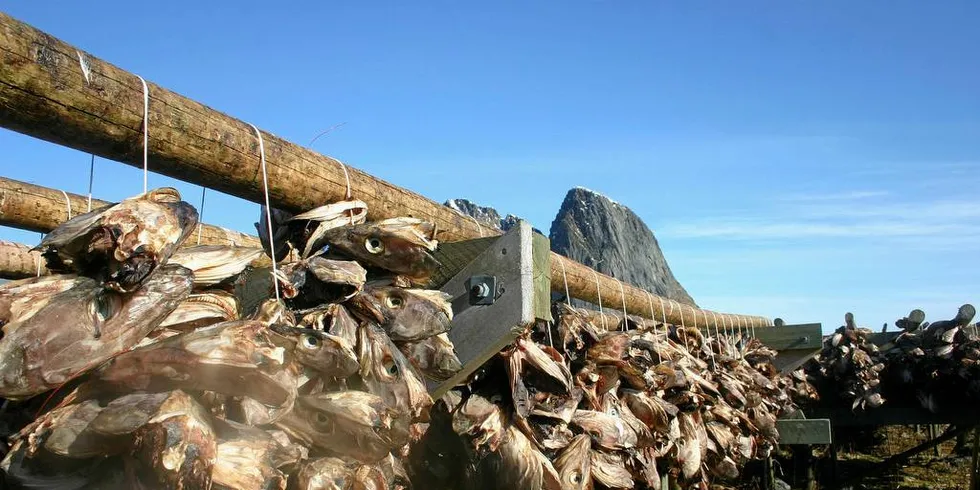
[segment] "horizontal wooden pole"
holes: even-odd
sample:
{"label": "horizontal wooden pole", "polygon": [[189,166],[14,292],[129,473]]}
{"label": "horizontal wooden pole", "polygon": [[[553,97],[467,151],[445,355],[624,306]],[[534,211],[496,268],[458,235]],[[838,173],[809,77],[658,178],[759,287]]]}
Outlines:
{"label": "horizontal wooden pole", "polygon": [[[142,168],[143,83],[135,75],[96,58],[41,31],[0,13],[0,126],[32,136]],[[149,97],[149,168],[156,172],[256,202],[264,202],[258,131],[250,125],[147,81]],[[266,132],[261,132],[267,167],[269,197],[273,206],[293,212],[303,211],[345,198],[348,192],[368,204],[368,219],[411,216],[435,222],[441,241],[456,241],[500,233],[482,227],[472,219],[443,205]],[[551,276],[553,290],[563,290],[566,276],[573,298],[619,307],[625,299],[628,312],[648,318],[650,293],[629,285],[622,285],[615,279],[553,253]],[[693,321],[702,311],[677,304],[665,320],[677,323]],[[769,323],[761,316],[731,315],[741,325],[761,327]]]}
{"label": "horizontal wooden pole", "polygon": [[[76,216],[88,211],[88,197],[78,195],[6,178],[0,177],[0,225],[44,233],[49,232],[67,220],[69,216],[69,201],[71,205],[71,215]],[[212,245],[226,245],[250,247],[262,247],[257,237],[221,227],[205,224],[200,227],[201,237],[201,244]],[[93,198],[91,205],[95,209],[111,203]],[[185,245],[197,245],[197,230],[185,243]]]}
{"label": "horizontal wooden pole", "polygon": [[46,275],[49,273],[38,253],[31,254],[29,246],[17,243],[5,241],[0,241],[0,278],[5,279],[14,280],[21,279],[38,275]]}

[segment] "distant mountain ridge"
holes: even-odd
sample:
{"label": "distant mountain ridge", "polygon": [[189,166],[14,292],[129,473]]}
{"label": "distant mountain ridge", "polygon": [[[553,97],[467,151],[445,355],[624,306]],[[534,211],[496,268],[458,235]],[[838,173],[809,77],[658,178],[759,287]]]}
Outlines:
{"label": "distant mountain ridge", "polygon": [[[675,278],[661,250],[654,234],[632,210],[598,193],[578,186],[568,191],[552,224],[549,235],[553,251],[584,264],[600,272],[681,303],[696,306],[693,299]],[[445,205],[473,218],[482,225],[505,231],[516,225],[520,219],[512,214],[502,218],[495,208],[478,205],[466,199],[449,199]],[[581,306],[587,303],[576,300],[572,303]]]}

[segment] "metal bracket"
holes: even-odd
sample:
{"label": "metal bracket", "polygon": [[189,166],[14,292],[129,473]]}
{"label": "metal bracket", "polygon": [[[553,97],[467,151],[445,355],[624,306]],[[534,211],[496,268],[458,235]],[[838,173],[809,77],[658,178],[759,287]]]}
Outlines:
{"label": "metal bracket", "polygon": [[[546,288],[543,299],[538,297],[535,278],[537,270],[533,253],[543,245],[547,252],[548,242],[536,240],[529,224],[523,221],[507,233],[493,239],[476,255],[460,261],[466,263],[439,288],[453,298],[454,319],[448,335],[464,368],[451,378],[441,383],[427,380],[428,388],[434,398],[439,398],[453,387],[463,382],[475,371],[503,348],[512,343],[517,336],[536,321],[536,305],[543,301],[547,307],[550,289]],[[455,243],[440,244],[446,254],[452,254]],[[458,242],[461,249],[467,247],[466,242]]]}

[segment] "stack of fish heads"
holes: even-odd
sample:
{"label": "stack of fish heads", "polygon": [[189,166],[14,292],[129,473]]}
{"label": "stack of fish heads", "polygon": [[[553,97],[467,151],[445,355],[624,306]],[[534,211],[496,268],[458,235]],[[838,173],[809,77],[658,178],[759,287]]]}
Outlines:
{"label": "stack of fish heads", "polygon": [[808,363],[805,368],[809,380],[817,389],[821,403],[831,406],[845,405],[854,410],[880,407],[886,400],[882,394],[881,373],[884,369],[884,358],[876,345],[869,340],[872,331],[865,328],[855,327],[853,314],[847,313],[845,317],[845,324],[825,339],[823,347],[819,355]]}
{"label": "stack of fish heads", "polygon": [[[428,433],[413,444],[408,468],[416,484],[434,488],[499,488],[503,485],[519,488],[659,488],[664,473],[686,486],[736,480],[747,461],[765,457],[779,440],[774,421],[784,411],[795,409],[789,391],[792,382],[771,365],[776,353],[755,339],[743,340],[740,355],[733,354],[735,340],[710,338],[686,329],[647,328],[627,322],[625,331],[604,331],[590,322],[589,314],[564,305],[554,305],[555,321],[551,331],[529,331],[476,372],[462,389],[442,397],[432,408]],[[716,364],[709,358],[725,352],[733,353],[724,364]]]}
{"label": "stack of fish heads", "polygon": [[980,382],[976,381],[980,372],[980,343],[975,326],[970,325],[976,312],[972,305],[966,304],[960,307],[952,319],[933,322],[924,322],[925,314],[915,309],[909,316],[896,321],[896,325],[904,330],[894,341],[895,347],[885,353],[887,361],[883,376],[887,384],[886,388],[895,402],[910,405],[920,404],[924,408],[936,413],[943,411],[944,407],[966,405],[980,401]]}
{"label": "stack of fish heads", "polygon": [[[366,225],[364,203],[346,201],[294,216],[276,212],[273,236],[284,243],[278,278],[283,298],[264,297],[243,317],[240,282],[262,259],[262,249],[205,245],[179,248],[196,226],[197,213],[173,191],[164,188],[76,218],[51,233],[39,247],[57,274],[0,285],[0,397],[20,402],[8,408],[11,449],[1,463],[10,484],[34,488],[226,488],[231,489],[310,488],[411,488],[402,460],[408,457],[409,444],[424,438],[432,404],[424,381],[450,379],[461,367],[447,334],[453,315],[446,294],[407,286],[431,273],[434,228],[409,218]],[[344,237],[359,236],[358,245],[378,252],[348,252],[345,260],[326,258],[322,246],[353,250]],[[397,276],[384,284],[367,282],[367,268],[386,269]]]}

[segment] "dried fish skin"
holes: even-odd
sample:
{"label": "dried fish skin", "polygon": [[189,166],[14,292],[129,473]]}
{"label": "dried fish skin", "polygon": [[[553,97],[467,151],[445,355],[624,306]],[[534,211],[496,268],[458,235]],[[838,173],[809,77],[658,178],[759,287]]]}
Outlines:
{"label": "dried fish skin", "polygon": [[517,428],[510,426],[504,429],[500,443],[496,451],[489,454],[478,463],[475,477],[482,483],[484,488],[505,488],[561,490],[560,478],[551,464]]}
{"label": "dried fish skin", "polygon": [[363,323],[358,330],[359,339],[358,343],[359,351],[360,375],[369,391],[381,397],[389,407],[402,413],[410,414],[413,422],[424,422],[428,420],[428,412],[433,403],[423,382],[420,375],[384,332],[376,325],[369,323]]}
{"label": "dried fish skin", "polygon": [[219,245],[196,245],[176,250],[170,258],[168,262],[181,265],[193,271],[194,277],[194,284],[196,288],[204,288],[214,286],[224,282],[238,275],[255,260],[262,256],[263,252],[262,248]]}
{"label": "dried fish skin", "polygon": [[449,331],[453,314],[448,294],[437,290],[407,289],[391,286],[369,286],[360,294],[351,299],[349,303],[354,313],[364,319],[379,324],[392,340],[409,342],[422,340]]}
{"label": "dried fish skin", "polygon": [[276,426],[303,443],[353,458],[364,463],[376,463],[394,449],[408,442],[407,422],[395,412],[389,409],[381,398],[370,393],[355,391],[344,391],[300,397],[291,412],[276,422]]}
{"label": "dried fish skin", "polygon": [[[93,280],[80,278],[71,289],[59,293],[28,318],[19,319],[3,327],[4,336],[0,341],[0,396],[15,400],[27,398],[57,387],[104,362],[111,357],[132,347],[150,332],[186,298],[191,290],[192,280],[190,271],[178,265],[167,265],[159,268],[138,290],[125,295],[105,290]],[[66,323],[65,318],[77,319]]]}
{"label": "dried fish skin", "polygon": [[417,342],[406,342],[397,344],[399,349],[417,369],[430,379],[437,381],[446,381],[462,369],[462,365],[456,354],[454,347],[447,334],[443,333]]}
{"label": "dried fish skin", "polygon": [[190,234],[198,222],[198,214],[194,207],[180,199],[180,195],[174,188],[159,188],[146,193],[70,219],[45,236],[36,248],[46,260],[48,269],[54,272],[76,272],[102,280],[108,288],[121,292],[132,292],[158,267],[165,264],[177,248]]}
{"label": "dried fish skin", "polygon": [[[295,380],[285,385],[282,377],[276,377],[284,370],[284,350],[273,342],[271,333],[261,322],[243,320],[218,324],[169,338],[147,346],[120,354],[93,372],[91,379],[82,387],[94,393],[143,391],[154,392],[167,391],[176,388],[187,390],[206,390],[233,396],[247,396],[269,406],[280,407],[291,403],[296,395]],[[240,380],[231,383],[227,380]]]}
{"label": "dried fish skin", "polygon": [[593,442],[604,448],[614,450],[622,450],[636,447],[638,438],[636,433],[618,417],[612,416],[602,412],[585,410],[576,410],[571,422],[573,426],[577,426],[592,437]]}
{"label": "dried fish skin", "polygon": [[414,218],[401,217],[350,226],[343,226],[327,230],[323,235],[323,240],[330,245],[331,250],[336,249],[366,264],[406,276],[416,282],[422,282],[428,279],[441,264],[429,253],[435,250],[438,242],[434,238],[436,228],[433,224]]}
{"label": "dried fish skin", "polygon": [[632,476],[625,466],[625,462],[620,454],[594,449],[590,452],[591,466],[591,470],[594,481],[602,485],[607,488],[634,488],[634,483]]}
{"label": "dried fish skin", "polygon": [[465,447],[472,455],[471,459],[478,461],[490,453],[497,451],[503,439],[505,430],[503,414],[499,407],[480,395],[473,394],[464,400],[452,415],[452,430],[466,442]]}
{"label": "dried fish skin", "polygon": [[269,327],[272,331],[279,335],[290,356],[298,363],[319,373],[323,376],[337,378],[345,378],[358,372],[360,366],[352,345],[344,338],[336,336],[315,329],[293,327],[276,324]]}
{"label": "dried fish skin", "polygon": [[86,283],[92,280],[72,274],[56,274],[7,282],[0,286],[0,325],[4,325],[4,337],[11,334],[10,328],[14,325],[19,325],[23,320],[32,316],[60,293],[68,291],[81,282]]}
{"label": "dried fish skin", "polygon": [[213,483],[225,488],[237,490],[249,490],[286,489],[287,475],[279,469],[287,465],[297,465],[308,455],[305,447],[291,443],[283,433],[277,433],[283,437],[276,438],[271,432],[227,421],[215,425],[218,436],[217,454],[212,476]]}
{"label": "dried fish skin", "polygon": [[238,320],[238,301],[232,294],[219,290],[209,290],[198,293],[193,293],[186,299],[178,305],[176,309],[161,322],[159,328],[188,331],[227,321]]}
{"label": "dried fish skin", "polygon": [[178,391],[164,405],[161,410],[135,431],[133,437],[133,456],[151,470],[151,482],[164,488],[181,489],[192,489],[211,488],[212,471],[215,464],[217,451],[217,439],[211,424],[211,418],[206,409],[189,396]]}
{"label": "dried fish skin", "polygon": [[316,256],[306,259],[281,265],[276,276],[283,296],[293,308],[309,308],[328,303],[341,303],[360,293],[366,281],[366,271],[359,263],[352,261],[327,259],[321,256]]}
{"label": "dried fish skin", "polygon": [[608,332],[600,338],[598,342],[588,350],[587,357],[597,364],[617,363],[625,359],[629,348],[631,344],[631,339],[629,334],[621,332]]}
{"label": "dried fish skin", "polygon": [[302,465],[297,475],[297,490],[348,490],[352,484],[354,473],[342,460],[332,457],[326,457],[307,461]]}
{"label": "dried fish skin", "polygon": [[346,200],[327,204],[289,218],[287,224],[291,232],[291,241],[296,249],[302,250],[302,257],[308,257],[313,253],[324,247],[327,243],[323,238],[325,233],[329,230],[343,226],[363,224],[366,220],[367,212],[367,206],[363,201],[355,200]]}
{"label": "dried fish skin", "polygon": [[580,434],[574,438],[570,444],[559,454],[554,463],[555,467],[559,474],[562,488],[570,490],[590,490],[594,488],[591,471],[591,441],[588,435]]}
{"label": "dried fish skin", "polygon": [[11,443],[24,442],[25,456],[32,459],[43,449],[51,454],[69,458],[83,459],[122,449],[118,447],[108,447],[107,442],[86,430],[93,419],[98,415],[102,408],[95,399],[56,408],[43,414],[10,438]]}

